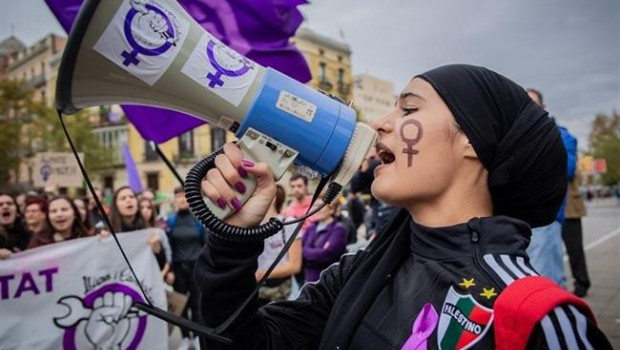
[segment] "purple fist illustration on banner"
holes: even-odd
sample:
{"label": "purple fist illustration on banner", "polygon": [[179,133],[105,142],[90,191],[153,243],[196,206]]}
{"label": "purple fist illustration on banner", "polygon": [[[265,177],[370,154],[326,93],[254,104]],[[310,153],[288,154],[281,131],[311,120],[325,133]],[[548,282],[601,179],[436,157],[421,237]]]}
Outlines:
{"label": "purple fist illustration on banner", "polygon": [[68,311],[65,315],[54,319],[56,326],[65,329],[63,344],[64,350],[74,350],[89,345],[97,349],[137,349],[145,332],[147,321],[147,317],[132,307],[132,301],[143,301],[142,297],[130,287],[116,282],[91,291],[82,299],[77,296],[66,296],[58,300],[58,304],[66,307]]}

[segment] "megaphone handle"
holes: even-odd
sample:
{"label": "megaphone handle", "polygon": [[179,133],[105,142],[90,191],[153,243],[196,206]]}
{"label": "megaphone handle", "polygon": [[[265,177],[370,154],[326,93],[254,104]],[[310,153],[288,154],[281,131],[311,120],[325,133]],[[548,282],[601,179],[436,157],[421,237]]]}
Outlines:
{"label": "megaphone handle", "polygon": [[[283,227],[282,222],[276,218],[272,218],[267,222],[257,227],[243,228],[227,224],[223,220],[233,213],[232,207],[228,205],[223,209],[203,195],[201,188],[201,184],[208,171],[215,167],[215,158],[224,151],[221,148],[200,161],[188,172],[185,183],[185,194],[190,208],[195,217],[214,235],[226,240],[242,243],[247,242],[258,242],[280,231]],[[237,143],[246,159],[258,162],[266,162],[277,181],[283,175],[298,155],[297,151],[251,128],[249,128]],[[245,192],[238,197],[241,206],[246,202],[256,189],[256,183],[253,177],[249,176],[242,181],[246,187]]]}
{"label": "megaphone handle", "polygon": [[[267,164],[276,180],[280,179],[298,155],[297,151],[251,128],[249,128],[237,142],[237,146],[240,148],[243,155],[243,159],[255,162],[263,162]],[[224,220],[242,206],[252,195],[256,188],[256,179],[250,175],[245,178],[240,178],[243,185],[243,194],[239,190],[241,185],[232,184],[238,186],[236,190],[238,203],[228,203],[222,208],[217,203],[212,201],[207,198],[203,198],[209,210],[220,220]]]}
{"label": "megaphone handle", "polygon": [[[234,213],[238,208],[233,207],[237,205],[240,207],[244,205],[254,192],[257,185],[256,180],[251,174],[246,177],[239,180],[244,185],[244,192],[242,193],[238,191],[241,186],[242,185],[237,185],[239,188],[237,188],[235,197],[238,201],[238,203],[221,203],[226,205],[222,208],[216,203],[205,197],[205,204],[214,215],[220,219],[224,220]],[[256,158],[253,153],[246,147],[245,143],[241,142],[236,143],[240,148],[243,155],[243,159],[252,161],[253,162],[263,161]]]}

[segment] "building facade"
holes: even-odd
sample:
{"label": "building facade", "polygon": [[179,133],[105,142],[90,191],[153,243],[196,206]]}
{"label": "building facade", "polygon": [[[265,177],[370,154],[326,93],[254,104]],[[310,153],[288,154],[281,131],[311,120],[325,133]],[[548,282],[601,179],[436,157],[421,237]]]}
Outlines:
{"label": "building facade", "polygon": [[354,106],[361,114],[360,119],[369,124],[388,113],[393,109],[395,101],[394,91],[394,87],[392,83],[367,74],[357,75],[353,78],[353,96]]}
{"label": "building facade", "polygon": [[56,82],[56,78],[62,52],[66,44],[66,39],[55,34],[49,34],[33,45],[24,48],[16,54],[11,56],[8,62],[6,79],[25,81],[26,86],[34,90],[33,99],[34,102],[44,102],[47,106],[52,106],[54,101]]}
{"label": "building facade", "polygon": [[[92,130],[99,142],[107,148],[112,156],[112,163],[100,171],[99,175],[91,180],[109,197],[116,188],[128,184],[122,148],[125,142],[128,146],[140,173],[143,186],[149,187],[171,198],[173,189],[180,184],[175,177],[148,142],[143,139],[135,127],[127,121],[120,106],[103,106],[89,109],[89,119],[93,126]],[[33,89],[33,102],[42,102],[51,108],[54,104],[56,82],[63,49],[67,39],[54,34],[49,34],[28,48],[18,38],[10,37],[0,42],[1,78],[24,82],[28,88]],[[183,178],[191,167],[201,158],[209,154],[212,149],[218,148],[233,136],[220,129],[204,125],[160,145],[160,149],[175,166],[175,168]],[[32,164],[26,158],[14,182],[18,184],[27,184]],[[62,184],[58,184],[62,191],[67,191]],[[88,158],[83,161],[88,164]]]}
{"label": "building facade", "polygon": [[25,44],[20,40],[14,36],[10,36],[0,42],[0,80],[8,79],[9,67],[10,61],[14,59],[20,52],[26,49]]}
{"label": "building facade", "polygon": [[351,85],[352,81],[351,60],[351,50],[348,44],[320,34],[306,27],[302,27],[297,32],[294,38],[291,40],[302,53],[307,62],[312,73],[312,79],[307,85],[326,92],[338,97],[347,103],[351,100],[352,96]]}

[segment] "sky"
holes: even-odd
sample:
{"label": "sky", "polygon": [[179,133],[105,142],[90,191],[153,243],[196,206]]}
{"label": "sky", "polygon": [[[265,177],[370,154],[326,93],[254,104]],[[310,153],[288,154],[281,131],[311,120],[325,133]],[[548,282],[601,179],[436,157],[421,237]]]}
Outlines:
{"label": "sky", "polygon": [[[582,150],[586,147],[591,122],[597,113],[609,114],[614,110],[620,112],[620,1],[615,0],[402,0],[312,0],[310,4],[299,6],[307,20],[304,25],[317,32],[346,42],[351,47],[353,74],[367,73],[391,82],[397,94],[413,76],[440,65],[452,63],[465,63],[485,66],[506,76],[523,86],[536,88],[543,93],[547,108],[557,121],[578,137]],[[0,39],[13,34],[29,45],[51,32],[64,33],[43,0],[0,0]]]}

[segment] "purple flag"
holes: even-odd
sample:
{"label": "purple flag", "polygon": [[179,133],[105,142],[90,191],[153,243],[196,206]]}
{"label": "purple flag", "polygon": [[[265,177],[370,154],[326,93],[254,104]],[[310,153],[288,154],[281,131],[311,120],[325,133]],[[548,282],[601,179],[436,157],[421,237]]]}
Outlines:
{"label": "purple flag", "polygon": [[141,179],[135,162],[132,156],[129,147],[125,141],[122,146],[123,150],[124,159],[125,167],[127,171],[127,180],[128,178],[127,184],[134,192],[138,193],[143,190]]}
{"label": "purple flag", "polygon": [[[311,73],[302,55],[289,41],[303,20],[303,17],[297,8],[298,5],[306,4],[308,0],[178,0],[185,9],[203,28],[241,54],[264,66],[273,68],[303,83],[311,80]],[[182,113],[153,107],[124,105],[123,109],[128,118],[144,139],[162,143],[206,122]],[[48,6],[66,31],[69,32],[83,0],[45,0]]]}

